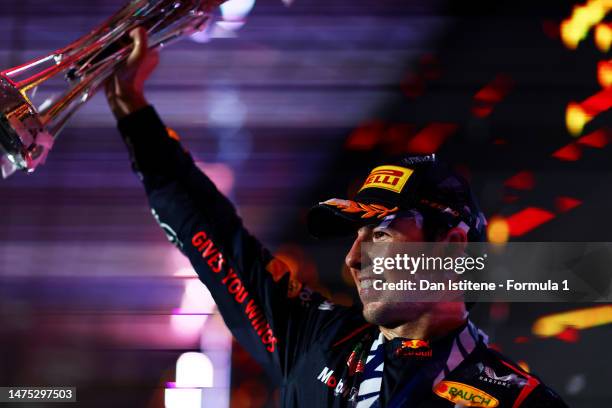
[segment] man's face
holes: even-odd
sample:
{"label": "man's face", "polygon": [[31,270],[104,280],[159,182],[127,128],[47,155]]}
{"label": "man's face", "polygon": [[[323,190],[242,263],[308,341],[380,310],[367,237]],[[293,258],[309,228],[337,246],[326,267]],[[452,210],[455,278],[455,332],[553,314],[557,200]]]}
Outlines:
{"label": "man's face", "polygon": [[393,327],[414,319],[430,308],[431,304],[398,299],[397,294],[386,291],[376,290],[372,287],[374,279],[381,279],[381,275],[375,275],[370,268],[362,267],[361,243],[425,242],[420,217],[398,217],[389,223],[384,222],[377,226],[373,225],[360,228],[353,244],[345,258],[345,262],[349,269],[356,286],[363,305],[364,316],[367,321],[374,324],[387,327]]}

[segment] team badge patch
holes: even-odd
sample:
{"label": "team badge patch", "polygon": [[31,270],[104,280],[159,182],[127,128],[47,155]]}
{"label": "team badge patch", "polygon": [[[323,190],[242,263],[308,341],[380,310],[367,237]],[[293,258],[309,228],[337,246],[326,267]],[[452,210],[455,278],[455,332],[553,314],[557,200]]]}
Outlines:
{"label": "team badge patch", "polygon": [[527,379],[521,378],[517,374],[499,375],[491,368],[479,362],[478,367],[480,369],[479,380],[484,382],[509,388],[513,385],[520,387],[523,387],[527,383]]}
{"label": "team badge patch", "polygon": [[435,387],[434,391],[437,395],[450,401],[457,405],[467,407],[496,407],[499,405],[499,401],[495,398],[487,393],[474,387],[462,383],[450,381],[442,381]]}
{"label": "team badge patch", "polygon": [[377,167],[371,171],[362,187],[361,187],[359,191],[368,188],[373,188],[373,187],[385,189],[392,191],[396,193],[400,193],[409,178],[414,171],[411,169],[403,167],[390,165],[385,165]]}

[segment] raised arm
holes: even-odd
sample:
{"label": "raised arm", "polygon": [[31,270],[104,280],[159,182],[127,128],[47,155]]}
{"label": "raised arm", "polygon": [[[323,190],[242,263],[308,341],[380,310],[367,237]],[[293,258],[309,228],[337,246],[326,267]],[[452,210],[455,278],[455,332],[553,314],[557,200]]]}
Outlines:
{"label": "raised arm", "polygon": [[275,258],[245,229],[232,204],[196,166],[191,158],[166,128],[143,94],[144,81],[155,67],[157,58],[146,51],[146,37],[142,31],[133,32],[135,47],[125,69],[109,80],[107,94],[111,108],[118,120],[119,129],[128,147],[133,167],[143,182],[153,214],[168,236],[190,260],[200,278],[210,290],[227,325],[240,343],[278,379],[286,376],[305,348],[315,339],[322,324],[333,316],[332,312],[322,313],[317,307],[325,299],[302,288],[300,283],[292,279],[286,266]]}

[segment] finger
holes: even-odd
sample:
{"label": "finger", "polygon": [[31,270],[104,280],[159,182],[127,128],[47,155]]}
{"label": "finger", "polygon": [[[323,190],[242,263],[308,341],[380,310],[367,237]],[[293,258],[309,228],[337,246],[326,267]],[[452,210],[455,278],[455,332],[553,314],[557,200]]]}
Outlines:
{"label": "finger", "polygon": [[128,58],[127,63],[131,64],[137,61],[144,59],[147,54],[148,46],[148,42],[147,33],[145,29],[141,27],[137,27],[129,32],[129,35],[133,42],[133,48]]}

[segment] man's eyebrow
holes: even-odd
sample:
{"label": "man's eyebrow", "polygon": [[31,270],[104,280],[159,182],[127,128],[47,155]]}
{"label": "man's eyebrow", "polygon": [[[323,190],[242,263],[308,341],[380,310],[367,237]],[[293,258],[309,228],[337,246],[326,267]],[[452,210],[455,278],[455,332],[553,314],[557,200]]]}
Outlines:
{"label": "man's eyebrow", "polygon": [[378,225],[374,225],[373,228],[374,230],[379,229],[387,229],[391,226],[388,224],[376,224]]}

